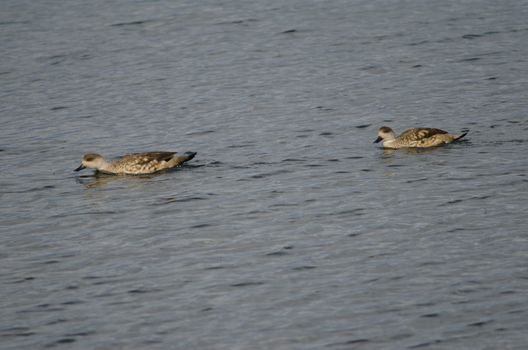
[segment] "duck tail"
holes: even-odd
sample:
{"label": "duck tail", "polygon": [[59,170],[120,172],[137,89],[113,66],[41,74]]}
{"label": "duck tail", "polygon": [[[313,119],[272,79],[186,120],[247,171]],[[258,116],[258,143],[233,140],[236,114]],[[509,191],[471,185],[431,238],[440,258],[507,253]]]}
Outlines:
{"label": "duck tail", "polygon": [[465,132],[459,135],[454,138],[454,141],[456,141],[462,138],[468,134],[468,131]]}
{"label": "duck tail", "polygon": [[197,153],[198,152],[185,152],[184,156],[185,156],[184,162],[188,161],[193,159]]}

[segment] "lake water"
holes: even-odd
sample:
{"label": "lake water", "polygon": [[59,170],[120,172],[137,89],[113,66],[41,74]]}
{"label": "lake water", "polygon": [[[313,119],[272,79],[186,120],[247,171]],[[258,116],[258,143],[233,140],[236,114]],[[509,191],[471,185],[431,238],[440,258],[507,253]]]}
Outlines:
{"label": "lake water", "polygon": [[[53,1],[3,0],[0,5],[0,169],[1,209],[0,226],[0,345],[1,349],[523,349],[528,342],[528,176],[528,1],[478,1],[188,1]],[[149,150],[197,151],[197,157],[182,168],[154,176],[130,177],[93,176],[92,171],[74,172],[85,152],[97,152],[109,157]],[[465,141],[428,151],[385,151],[372,142],[382,124],[400,131],[415,126],[443,128],[454,133],[470,129]]]}

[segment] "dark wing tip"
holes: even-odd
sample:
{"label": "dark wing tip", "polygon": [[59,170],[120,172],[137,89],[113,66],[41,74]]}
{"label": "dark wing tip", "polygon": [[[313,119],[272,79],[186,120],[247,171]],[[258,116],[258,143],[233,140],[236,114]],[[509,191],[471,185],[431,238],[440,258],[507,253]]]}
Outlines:
{"label": "dark wing tip", "polygon": [[187,161],[193,159],[197,153],[198,152],[186,152],[185,154],[187,157]]}
{"label": "dark wing tip", "polygon": [[467,135],[469,131],[465,131],[467,132],[464,132],[455,138],[455,140],[458,140],[462,138]]}

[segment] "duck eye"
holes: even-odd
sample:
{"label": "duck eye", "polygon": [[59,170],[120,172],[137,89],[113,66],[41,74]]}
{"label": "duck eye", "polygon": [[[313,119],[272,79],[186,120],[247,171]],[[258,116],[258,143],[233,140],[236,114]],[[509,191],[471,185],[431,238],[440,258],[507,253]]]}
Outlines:
{"label": "duck eye", "polygon": [[94,160],[94,157],[88,157],[87,156],[86,161],[90,161],[89,162]]}

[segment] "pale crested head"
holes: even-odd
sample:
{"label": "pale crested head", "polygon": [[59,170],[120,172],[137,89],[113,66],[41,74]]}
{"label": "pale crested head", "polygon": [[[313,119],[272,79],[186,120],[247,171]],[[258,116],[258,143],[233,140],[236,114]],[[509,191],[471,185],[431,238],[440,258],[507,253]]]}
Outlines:
{"label": "pale crested head", "polygon": [[378,133],[378,138],[373,142],[376,143],[377,143],[383,140],[386,141],[392,140],[395,139],[395,135],[393,130],[389,127],[383,126],[379,128]]}
{"label": "pale crested head", "polygon": [[96,153],[88,153],[83,156],[83,161],[90,162],[91,162],[99,158],[103,158],[102,156]]}
{"label": "pale crested head", "polygon": [[94,153],[89,153],[84,155],[81,164],[75,171],[79,171],[86,168],[102,169],[107,163],[105,159],[101,155]]}
{"label": "pale crested head", "polygon": [[393,133],[393,130],[389,127],[385,126],[381,126],[379,130],[379,134],[382,134]]}
{"label": "pale crested head", "polygon": [[97,169],[102,167],[102,165],[106,163],[104,157],[96,153],[88,153],[83,156],[82,164],[86,167],[89,168],[93,168]]}

